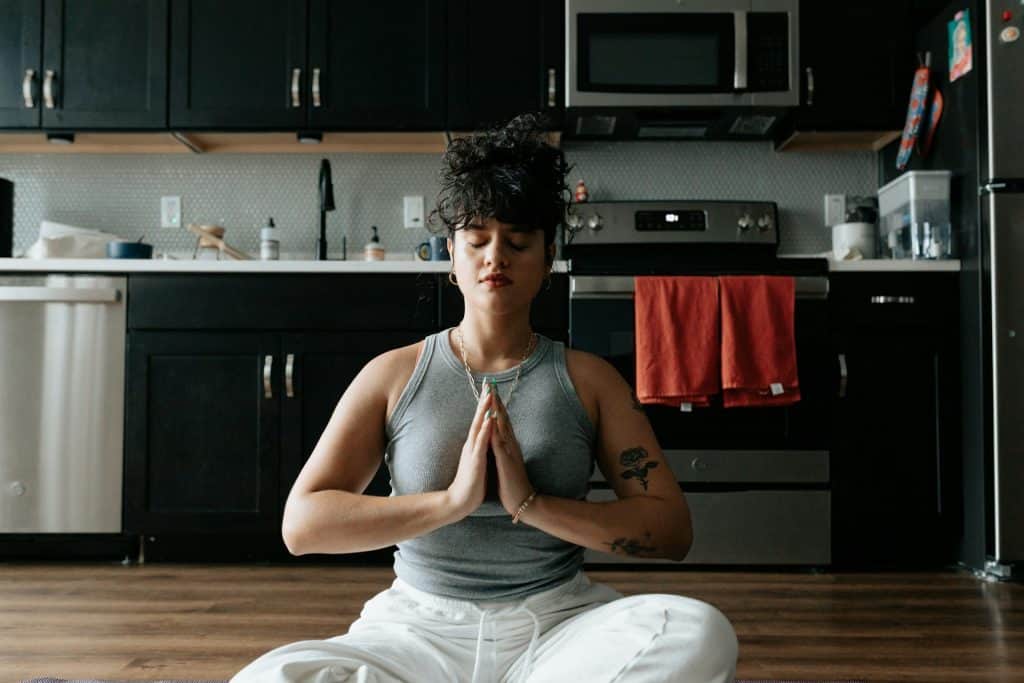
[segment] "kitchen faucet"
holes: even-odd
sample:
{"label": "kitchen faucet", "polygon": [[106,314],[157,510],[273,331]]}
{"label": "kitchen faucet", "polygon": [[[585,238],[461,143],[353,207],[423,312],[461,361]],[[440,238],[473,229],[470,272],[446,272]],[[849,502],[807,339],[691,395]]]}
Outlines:
{"label": "kitchen faucet", "polygon": [[[322,159],[319,174],[319,194],[320,228],[319,236],[316,247],[316,260],[327,260],[326,221],[326,212],[335,210],[330,162],[326,159]],[[343,236],[343,260],[345,257],[345,240]]]}

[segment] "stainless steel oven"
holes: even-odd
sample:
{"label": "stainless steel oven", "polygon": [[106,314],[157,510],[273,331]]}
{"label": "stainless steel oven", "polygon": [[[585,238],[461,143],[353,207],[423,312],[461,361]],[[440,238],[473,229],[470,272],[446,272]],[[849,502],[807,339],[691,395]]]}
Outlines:
{"label": "stainless steel oven", "polygon": [[566,0],[566,106],[571,107],[683,107],[791,106],[799,104],[798,0]]}
{"label": "stainless steel oven", "polygon": [[[633,288],[635,275],[705,275],[756,274],[793,275],[796,284],[795,331],[801,401],[788,407],[722,408],[720,403],[688,412],[660,405],[643,406],[669,464],[690,503],[696,539],[686,563],[706,565],[827,565],[831,562],[828,428],[831,401],[838,379],[828,335],[828,280],[825,260],[777,258],[777,212],[773,203],[755,202],[612,202],[577,205],[576,230],[562,247],[570,263],[570,346],[603,356],[635,387],[635,331],[643,322],[634,319]],[[664,560],[645,560],[587,551],[587,562],[660,563]],[[615,495],[596,469],[589,498],[606,501]]]}

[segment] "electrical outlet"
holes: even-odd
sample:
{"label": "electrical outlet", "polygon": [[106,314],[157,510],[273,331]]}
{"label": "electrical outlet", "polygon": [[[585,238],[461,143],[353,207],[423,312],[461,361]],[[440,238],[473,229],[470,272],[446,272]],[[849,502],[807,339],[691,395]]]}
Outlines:
{"label": "electrical outlet", "polygon": [[161,228],[177,228],[181,226],[181,200],[180,196],[163,196],[161,199]]}
{"label": "electrical outlet", "polygon": [[403,201],[404,211],[404,228],[420,228],[425,227],[424,214],[424,196],[405,196]]}
{"label": "electrical outlet", "polygon": [[846,210],[846,195],[842,194],[824,194],[824,220],[825,226],[830,227],[845,222]]}

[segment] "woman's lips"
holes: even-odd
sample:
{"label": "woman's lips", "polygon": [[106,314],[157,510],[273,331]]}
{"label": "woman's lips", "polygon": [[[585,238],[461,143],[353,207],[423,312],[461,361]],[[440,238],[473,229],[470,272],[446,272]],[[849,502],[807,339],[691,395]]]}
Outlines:
{"label": "woman's lips", "polygon": [[502,277],[498,278],[488,278],[483,281],[485,285],[494,288],[498,288],[506,286],[511,284],[511,280],[507,278]]}

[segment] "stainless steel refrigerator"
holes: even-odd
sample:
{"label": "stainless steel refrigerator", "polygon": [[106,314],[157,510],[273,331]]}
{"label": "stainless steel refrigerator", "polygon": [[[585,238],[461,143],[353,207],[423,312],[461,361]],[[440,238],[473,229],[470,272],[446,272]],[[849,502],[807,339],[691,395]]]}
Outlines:
{"label": "stainless steel refrigerator", "polygon": [[[958,0],[949,4],[915,35],[915,50],[932,52],[932,82],[945,97],[945,108],[930,155],[923,160],[916,153],[908,170],[947,169],[953,171],[952,206],[961,263],[960,303],[962,503],[958,561],[978,573],[1000,578],[1015,578],[1024,572],[1024,7],[1019,0]],[[962,9],[969,9],[973,38],[973,70],[951,83],[948,74],[948,22]],[[883,183],[897,176],[894,145],[882,154],[880,179]]]}

